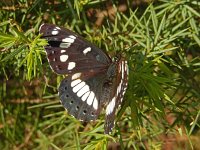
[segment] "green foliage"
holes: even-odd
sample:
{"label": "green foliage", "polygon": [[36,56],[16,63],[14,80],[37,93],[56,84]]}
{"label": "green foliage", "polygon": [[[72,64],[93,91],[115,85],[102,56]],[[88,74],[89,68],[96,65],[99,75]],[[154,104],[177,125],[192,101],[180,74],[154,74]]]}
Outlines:
{"label": "green foliage", "polygon": [[[0,134],[0,149],[83,149],[87,150],[98,149],[106,149],[119,146],[122,149],[161,149],[168,146],[171,136],[175,142],[172,142],[173,148],[186,149],[199,149],[198,143],[200,138],[199,132],[200,120],[199,122],[200,108],[200,55],[199,51],[200,47],[200,26],[199,22],[200,16],[198,9],[200,5],[199,1],[157,1],[153,3],[146,3],[142,2],[134,10],[132,0],[123,5],[117,1],[110,3],[106,1],[89,1],[91,0],[73,1],[68,0],[58,1],[23,1],[5,1],[0,5],[1,9],[0,14],[1,21],[0,26]],[[120,110],[117,115],[116,126],[111,135],[103,135],[104,112],[97,121],[86,124],[80,122],[69,115],[63,108],[59,102],[57,94],[57,89],[62,77],[53,73],[48,64],[43,46],[48,43],[40,38],[38,31],[39,27],[44,22],[53,23],[73,30],[101,48],[106,50],[112,53],[121,52],[125,54],[127,58],[130,72],[129,79],[129,86]],[[100,18],[93,18],[94,14],[90,15],[91,11],[101,12],[107,10],[108,14],[112,9],[112,15],[104,14],[101,26],[95,26],[94,20],[98,20]],[[121,12],[119,7],[126,4],[126,11]],[[180,138],[184,139],[184,145],[181,144]]]}

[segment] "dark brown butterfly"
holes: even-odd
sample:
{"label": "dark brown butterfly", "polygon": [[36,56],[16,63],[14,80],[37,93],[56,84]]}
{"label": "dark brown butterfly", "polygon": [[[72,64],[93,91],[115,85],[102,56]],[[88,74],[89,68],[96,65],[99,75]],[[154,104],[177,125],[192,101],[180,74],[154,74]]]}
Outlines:
{"label": "dark brown butterfly", "polygon": [[42,38],[44,38],[48,41],[48,45],[45,48],[50,66],[57,74],[67,74],[68,76],[62,81],[58,90],[60,99],[63,106],[67,109],[68,113],[72,115],[76,118],[82,121],[87,122],[92,120],[96,120],[103,108],[105,107],[106,114],[105,115],[105,133],[107,134],[111,132],[114,125],[115,113],[117,109],[122,102],[128,83],[128,67],[127,62],[124,58],[120,56],[113,60],[103,51],[87,41],[75,33],[67,29],[50,24],[42,24],[40,28],[40,33],[42,34]]}

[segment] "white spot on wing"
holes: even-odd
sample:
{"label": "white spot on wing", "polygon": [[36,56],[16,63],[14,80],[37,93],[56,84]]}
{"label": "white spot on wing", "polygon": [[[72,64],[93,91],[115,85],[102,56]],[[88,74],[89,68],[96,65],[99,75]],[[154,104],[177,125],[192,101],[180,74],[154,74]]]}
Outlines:
{"label": "white spot on wing", "polygon": [[121,62],[122,68],[122,79],[124,79],[124,61]]}
{"label": "white spot on wing", "polygon": [[67,51],[65,50],[61,50],[61,53],[65,53]]}
{"label": "white spot on wing", "polygon": [[128,69],[127,61],[125,61],[125,66],[124,64],[125,70],[126,72]]}
{"label": "white spot on wing", "polygon": [[80,77],[81,75],[81,73],[76,73],[72,75],[72,80],[74,80]]}
{"label": "white spot on wing", "polygon": [[73,39],[75,39],[77,38],[73,35],[68,36]]}
{"label": "white spot on wing", "polygon": [[83,86],[85,86],[86,83],[83,81],[82,82],[78,84],[74,87],[73,88],[73,92],[75,93],[80,90]]}
{"label": "white spot on wing", "polygon": [[76,65],[76,63],[74,62],[69,62],[68,66],[68,70],[72,70]]}
{"label": "white spot on wing", "polygon": [[92,90],[88,98],[87,99],[87,104],[90,105],[91,105],[95,96],[93,91]]}
{"label": "white spot on wing", "polygon": [[126,60],[126,67],[127,77],[129,73],[129,70],[128,65]]}
{"label": "white spot on wing", "polygon": [[62,62],[66,62],[68,58],[68,55],[61,55],[60,58],[61,63]]}
{"label": "white spot on wing", "polygon": [[64,42],[60,43],[59,47],[62,48],[66,48],[70,47],[71,44],[69,43],[62,43]]}
{"label": "white spot on wing", "polygon": [[115,105],[116,98],[114,97],[108,105],[107,104],[106,111],[106,115],[108,115],[112,113],[114,109]]}
{"label": "white spot on wing", "polygon": [[67,37],[67,38],[62,39],[62,42],[73,43],[74,41],[74,39],[70,38]]}
{"label": "white spot on wing", "polygon": [[61,28],[57,26],[56,28],[55,26],[56,29],[61,30]]}
{"label": "white spot on wing", "polygon": [[119,85],[117,88],[117,96],[118,96],[121,90],[121,85],[122,87],[121,81]]}
{"label": "white spot on wing", "polygon": [[89,91],[87,92],[81,97],[82,101],[85,101],[89,95],[91,93]]}
{"label": "white spot on wing", "polygon": [[122,98],[123,97],[126,91],[126,90],[125,88],[122,94]]}
{"label": "white spot on wing", "polygon": [[71,87],[73,87],[81,82],[81,81],[82,80],[78,79],[71,82]]}
{"label": "white spot on wing", "polygon": [[89,52],[91,51],[91,47],[87,47],[87,48],[83,50],[83,52],[85,55]]}
{"label": "white spot on wing", "polygon": [[50,33],[53,35],[57,35],[59,32],[56,30],[54,30]]}
{"label": "white spot on wing", "polygon": [[77,96],[80,97],[84,94],[89,91],[89,87],[90,86],[86,85],[80,89],[77,93]]}
{"label": "white spot on wing", "polygon": [[119,66],[119,71],[118,71],[120,74],[121,70],[121,63]]}
{"label": "white spot on wing", "polygon": [[96,96],[93,102],[93,108],[97,110],[98,108],[98,100],[96,98]]}

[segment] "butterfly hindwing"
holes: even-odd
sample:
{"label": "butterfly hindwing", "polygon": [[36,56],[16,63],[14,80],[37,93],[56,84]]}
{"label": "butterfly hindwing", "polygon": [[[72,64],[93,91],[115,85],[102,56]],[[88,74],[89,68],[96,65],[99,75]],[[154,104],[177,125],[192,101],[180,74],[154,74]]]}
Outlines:
{"label": "butterfly hindwing", "polygon": [[40,34],[41,32],[43,38],[47,39],[48,43],[48,44],[45,48],[51,68],[57,73],[60,74],[73,74],[77,72],[89,72],[87,71],[93,72],[95,69],[95,72],[100,72],[105,71],[105,68],[109,68],[108,67],[111,62],[111,60],[109,56],[104,52],[100,49],[85,40],[84,39],[73,32],[69,30],[49,24],[43,24],[40,28]]}
{"label": "butterfly hindwing", "polygon": [[85,75],[81,73],[77,73],[72,75],[71,75],[64,79],[61,83],[59,89],[59,95],[62,105],[66,108],[68,112],[76,118],[83,121],[87,122],[92,120],[96,120],[104,104],[104,101],[100,99],[102,99],[102,95],[104,92],[102,86],[103,88],[103,82],[102,82],[106,77],[106,76],[102,74],[91,78],[83,77]]}

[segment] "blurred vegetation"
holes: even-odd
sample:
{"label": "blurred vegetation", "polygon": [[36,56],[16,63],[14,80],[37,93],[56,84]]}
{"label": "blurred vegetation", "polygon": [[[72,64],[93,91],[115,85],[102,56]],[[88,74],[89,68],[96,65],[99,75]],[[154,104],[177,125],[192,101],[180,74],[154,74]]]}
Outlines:
{"label": "blurred vegetation", "polygon": [[[102,0],[61,0],[52,0],[48,1],[42,0],[29,1],[25,0],[3,0],[0,4],[0,115],[0,149],[43,149],[83,149],[87,150],[98,149],[200,149],[200,127],[200,49],[200,3],[196,0],[171,1],[161,0],[155,1],[141,0],[126,0],[128,1],[112,0],[108,1]],[[53,73],[49,66],[43,47],[47,42],[41,39],[38,31],[40,25],[45,22],[52,23],[73,30],[101,48],[110,52],[123,51],[127,56],[130,71],[129,86],[125,96],[123,105],[117,115],[116,121],[116,125],[111,135],[103,135],[104,111],[97,121],[86,124],[80,122],[69,115],[60,104],[57,94],[57,88],[63,77]]]}

